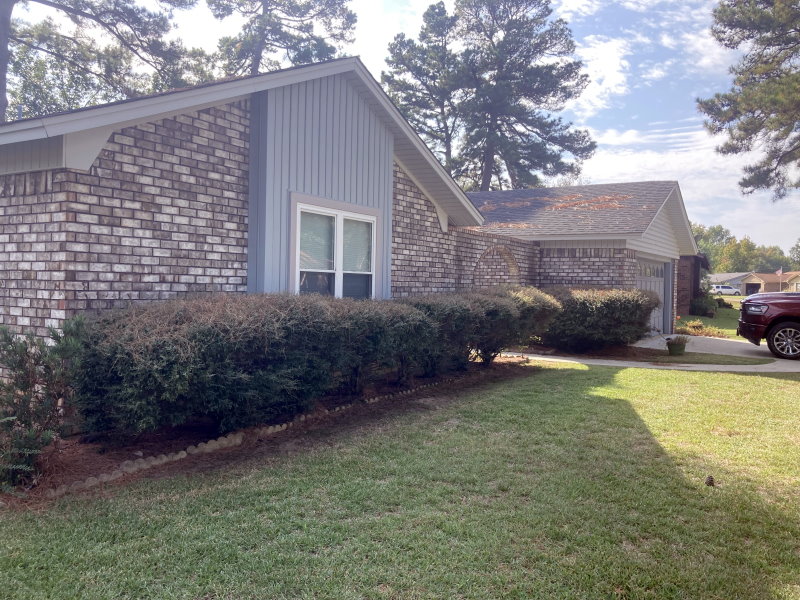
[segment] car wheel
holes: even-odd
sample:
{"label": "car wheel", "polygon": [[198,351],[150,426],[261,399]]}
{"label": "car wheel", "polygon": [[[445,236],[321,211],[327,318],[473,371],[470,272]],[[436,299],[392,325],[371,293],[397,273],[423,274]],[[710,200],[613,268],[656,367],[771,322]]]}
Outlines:
{"label": "car wheel", "polygon": [[735,291],[733,295],[736,296],[740,296],[740,292],[739,291]]}
{"label": "car wheel", "polygon": [[794,322],[784,322],[777,325],[770,330],[767,336],[767,341],[770,351],[776,356],[780,358],[791,359],[800,359],[800,323]]}

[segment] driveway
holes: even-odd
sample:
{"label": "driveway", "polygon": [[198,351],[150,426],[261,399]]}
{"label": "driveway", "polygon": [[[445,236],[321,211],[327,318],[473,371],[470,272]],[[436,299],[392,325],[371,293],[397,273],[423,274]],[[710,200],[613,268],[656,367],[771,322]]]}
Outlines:
{"label": "driveway", "polygon": [[[766,373],[800,373],[800,360],[777,359],[770,353],[764,342],[760,347],[743,340],[726,339],[691,336],[686,348],[686,352],[693,352],[773,359],[772,363],[761,365],[729,365],[661,364],[633,361],[586,358],[568,358],[544,356],[534,354],[524,355],[532,359],[603,366],[628,367],[658,369],[696,371],[731,372]],[[648,348],[665,349],[665,340],[659,336],[652,336],[639,341],[634,346]]]}

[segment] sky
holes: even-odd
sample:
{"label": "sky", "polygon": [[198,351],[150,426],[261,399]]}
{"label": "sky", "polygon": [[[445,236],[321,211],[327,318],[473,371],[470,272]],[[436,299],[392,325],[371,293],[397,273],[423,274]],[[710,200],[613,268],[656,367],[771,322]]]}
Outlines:
{"label": "sky", "polygon": [[[721,156],[713,150],[724,140],[711,137],[703,128],[703,116],[697,112],[696,100],[730,88],[729,66],[735,63],[739,55],[718,45],[709,32],[715,0],[551,0],[554,16],[565,19],[570,25],[580,58],[591,81],[581,97],[565,108],[562,116],[579,127],[589,129],[599,146],[594,156],[583,164],[584,183],[599,183],[654,180],[678,180],[690,220],[707,225],[723,225],[739,238],[748,236],[758,245],[778,245],[786,251],[800,238],[800,191],[773,204],[769,191],[743,196],[738,187],[742,166],[754,161],[752,156]],[[358,17],[354,43],[343,49],[346,55],[358,55],[377,79],[384,68],[388,44],[400,31],[415,37],[421,25],[423,13],[432,0],[351,0],[350,5]],[[194,10],[178,15],[176,34],[188,45],[213,50],[217,37],[236,30],[236,20],[216,21],[201,1]],[[454,0],[445,0],[450,10]]]}

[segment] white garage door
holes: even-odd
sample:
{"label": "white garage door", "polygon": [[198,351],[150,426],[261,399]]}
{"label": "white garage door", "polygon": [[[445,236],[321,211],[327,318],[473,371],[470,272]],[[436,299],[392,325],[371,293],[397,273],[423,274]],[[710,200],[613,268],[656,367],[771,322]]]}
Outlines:
{"label": "white garage door", "polygon": [[639,259],[638,264],[638,271],[636,279],[636,287],[639,289],[648,290],[656,293],[661,301],[661,305],[652,312],[651,319],[651,326],[653,333],[658,332],[664,332],[664,307],[665,285],[665,270],[664,263],[653,262]]}

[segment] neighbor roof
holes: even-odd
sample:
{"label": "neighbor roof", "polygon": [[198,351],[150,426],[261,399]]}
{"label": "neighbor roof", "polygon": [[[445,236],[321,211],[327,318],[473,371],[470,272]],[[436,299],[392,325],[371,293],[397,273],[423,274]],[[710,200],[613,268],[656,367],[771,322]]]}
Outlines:
{"label": "neighbor roof", "polygon": [[777,283],[781,282],[784,283],[800,275],[800,271],[786,271],[780,276],[775,273],[758,273],[754,272],[749,274],[765,283]]}
{"label": "neighbor roof", "polygon": [[640,237],[646,232],[661,211],[667,211],[675,229],[682,254],[697,254],[697,248],[692,237],[677,181],[648,181],[637,182],[467,193],[468,197],[486,220],[480,230],[529,239],[602,239]]}
{"label": "neighbor roof", "polygon": [[[372,109],[393,134],[395,143],[395,158],[434,203],[442,208],[455,225],[468,226],[483,223],[480,214],[426,146],[362,63],[356,56],[316,64],[286,69],[258,75],[220,81],[179,90],[0,125],[0,146],[16,143],[62,136],[74,138],[80,143],[91,137],[89,133],[98,132],[94,139],[103,139],[102,134],[108,131],[248,98],[253,93],[335,75],[343,75],[367,100]],[[100,153],[95,143],[88,146],[92,152]],[[85,154],[88,144],[84,143],[80,147]]]}
{"label": "neighbor roof", "polygon": [[740,280],[746,277],[752,273],[750,272],[738,272],[734,273],[717,273],[709,274],[709,278],[711,283],[716,284],[723,284],[735,280]]}

